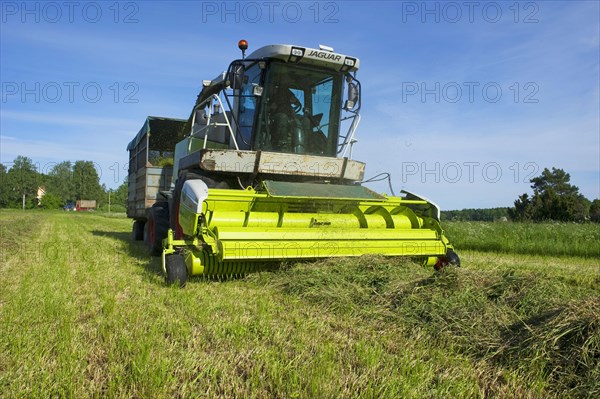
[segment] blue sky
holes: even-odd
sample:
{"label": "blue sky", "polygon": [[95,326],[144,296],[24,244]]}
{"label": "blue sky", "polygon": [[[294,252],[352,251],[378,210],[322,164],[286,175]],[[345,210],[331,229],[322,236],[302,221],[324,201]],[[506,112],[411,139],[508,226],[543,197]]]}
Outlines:
{"label": "blue sky", "polygon": [[[0,28],[0,78],[2,85],[0,117],[0,161],[9,167],[16,155],[27,155],[47,174],[56,161],[85,159],[96,162],[103,184],[115,188],[126,178],[127,158],[126,146],[148,115],[187,118],[203,80],[213,78],[240,55],[236,42],[244,37],[250,44],[250,51],[267,44],[281,43],[317,47],[320,43],[362,60],[357,77],[362,83],[362,119],[353,158],[367,162],[367,176],[390,171],[395,190],[406,189],[429,197],[445,209],[510,206],[519,194],[529,191],[528,179],[540,174],[544,167],[561,167],[571,174],[571,179],[590,200],[600,196],[599,1],[478,2],[394,2],[358,1],[290,2],[268,1],[232,2],[21,2],[3,1]],[[379,191],[388,191],[385,182],[369,186]]]}

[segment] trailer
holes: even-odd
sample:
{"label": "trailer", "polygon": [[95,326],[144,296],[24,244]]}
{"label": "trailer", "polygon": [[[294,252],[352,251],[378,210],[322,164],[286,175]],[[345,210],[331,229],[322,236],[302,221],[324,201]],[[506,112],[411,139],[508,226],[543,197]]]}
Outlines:
{"label": "trailer", "polygon": [[96,200],[77,200],[75,206],[75,210],[78,211],[92,211],[96,209],[97,205]]}
{"label": "trailer", "polygon": [[177,142],[183,138],[182,130],[187,120],[149,116],[136,136],[127,146],[129,153],[127,217],[134,219],[132,234],[134,240],[143,240],[148,210],[157,202],[166,201],[165,193],[172,189],[173,157],[173,151]]}

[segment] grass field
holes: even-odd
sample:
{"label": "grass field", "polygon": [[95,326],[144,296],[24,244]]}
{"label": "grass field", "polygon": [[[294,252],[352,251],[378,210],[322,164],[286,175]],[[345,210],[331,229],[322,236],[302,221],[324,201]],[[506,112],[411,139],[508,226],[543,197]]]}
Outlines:
{"label": "grass field", "polygon": [[551,256],[576,256],[600,258],[600,225],[591,223],[587,224],[563,223],[558,222],[550,223],[520,223],[486,222],[444,222],[443,226],[447,234],[453,238],[453,242],[457,247],[490,252],[528,254]]}
{"label": "grass field", "polygon": [[[0,216],[0,392],[1,398],[63,397],[174,398],[230,397],[245,398],[597,398],[600,394],[600,278],[598,226],[565,226],[451,223],[446,228],[462,259],[462,267],[438,273],[406,260],[375,257],[283,264],[279,269],[223,281],[190,280],[184,290],[164,286],[158,259],[147,257],[141,244],[130,242],[130,220],[94,214],[1,211]],[[502,232],[499,240],[492,230]]]}

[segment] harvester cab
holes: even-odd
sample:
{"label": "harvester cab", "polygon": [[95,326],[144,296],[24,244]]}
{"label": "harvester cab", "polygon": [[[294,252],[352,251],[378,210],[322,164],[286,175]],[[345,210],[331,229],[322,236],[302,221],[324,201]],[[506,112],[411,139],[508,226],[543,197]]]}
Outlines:
{"label": "harvester cab", "polygon": [[[246,151],[265,151],[286,154],[311,155],[342,158],[350,156],[355,132],[359,122],[360,99],[359,94],[360,84],[354,77],[359,65],[359,59],[335,53],[331,48],[322,45],[319,50],[289,45],[270,45],[255,51],[248,57],[233,61],[227,70],[212,80],[205,81],[186,127],[189,133],[188,140],[180,145],[175,158],[198,149],[228,149]],[[240,47],[244,52],[248,44],[241,40]],[[340,137],[340,130],[346,132]]]}
{"label": "harvester cab", "polygon": [[[345,149],[343,145],[338,147],[340,123],[348,119],[358,118],[357,95],[355,95],[353,107],[357,110],[346,107],[345,112],[350,114],[340,118],[343,88],[344,84],[356,88],[358,84],[350,73],[358,68],[358,60],[336,54],[330,50],[308,51],[304,48],[289,46],[270,46],[252,54],[250,58],[232,63],[228,72],[232,85],[234,100],[233,115],[236,129],[237,141],[245,149],[272,151],[286,153],[334,156]],[[321,62],[326,57],[334,62]]]}
{"label": "harvester cab", "polygon": [[431,201],[406,191],[399,197],[378,194],[363,186],[365,164],[352,159],[352,148],[360,118],[360,83],[355,77],[360,64],[357,58],[337,53],[325,46],[315,49],[292,45],[267,45],[246,56],[247,42],[239,41],[242,57],[232,62],[227,70],[214,79],[205,81],[190,116],[181,129],[181,139],[175,146],[171,190],[161,193],[167,200],[158,201],[148,209],[146,219],[135,222],[144,224],[144,238],[153,253],[162,255],[163,266],[168,282],[184,284],[188,275],[225,275],[246,273],[269,261],[376,254],[417,257],[438,268],[448,263],[459,264],[459,260],[445,236],[439,222],[439,208]]}

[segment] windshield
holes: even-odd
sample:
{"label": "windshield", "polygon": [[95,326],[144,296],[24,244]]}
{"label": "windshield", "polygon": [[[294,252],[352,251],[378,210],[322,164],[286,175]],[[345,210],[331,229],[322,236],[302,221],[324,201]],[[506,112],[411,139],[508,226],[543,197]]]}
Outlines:
{"label": "windshield", "polygon": [[338,140],[340,118],[342,77],[339,73],[314,69],[287,63],[271,62],[267,74],[258,120],[254,144],[254,149],[289,153],[336,156]]}

